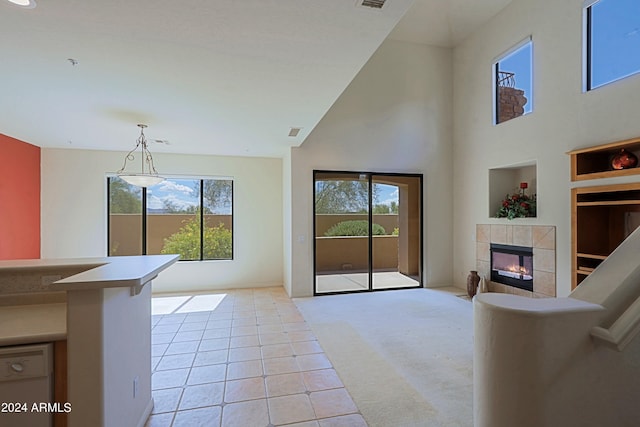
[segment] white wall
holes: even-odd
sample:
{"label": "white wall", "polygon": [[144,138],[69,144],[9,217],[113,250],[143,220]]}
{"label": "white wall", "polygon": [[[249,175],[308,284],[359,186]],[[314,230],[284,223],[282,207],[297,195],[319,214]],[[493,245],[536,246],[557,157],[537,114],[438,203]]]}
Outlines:
{"label": "white wall", "polygon": [[[283,202],[282,159],[154,154],[156,168],[166,175],[229,176],[234,178],[234,261],[179,262],[167,270],[153,282],[154,292],[197,291],[238,287],[283,286]],[[41,168],[42,178],[41,257],[49,258],[107,256],[106,174],[120,169],[125,153],[118,152],[46,148],[42,150]]]}
{"label": "white wall", "polygon": [[293,197],[291,204],[291,236],[287,243],[291,245],[291,294],[296,297],[313,295],[313,169],[407,173],[424,173],[424,261],[426,286],[449,284],[452,270],[451,219],[452,169],[451,150],[452,71],[450,50],[387,40],[372,57],[300,147],[291,150],[291,185]]}
{"label": "white wall", "polygon": [[[570,182],[569,150],[640,136],[640,122],[637,118],[640,104],[640,74],[582,94],[582,0],[514,0],[510,5],[456,48],[453,55],[454,85],[454,255],[461,260],[455,264],[453,278],[456,283],[463,283],[470,267],[475,264],[475,225],[479,223],[501,223],[507,221],[488,218],[488,169],[533,160],[537,161],[538,218],[515,220],[511,223],[555,225],[557,229],[557,296],[566,296],[570,292],[571,232],[570,187],[580,185],[601,185],[604,180],[577,184]],[[492,125],[492,62],[500,54],[529,35],[533,37],[534,110],[531,114],[505,122],[497,126]],[[635,178],[605,180],[607,183],[627,182]]]}
{"label": "white wall", "polygon": [[288,295],[292,295],[292,247],[291,243],[292,239],[292,229],[291,225],[292,215],[292,191],[291,168],[291,155],[289,151],[282,161],[283,191],[283,252],[283,270],[283,285]]}

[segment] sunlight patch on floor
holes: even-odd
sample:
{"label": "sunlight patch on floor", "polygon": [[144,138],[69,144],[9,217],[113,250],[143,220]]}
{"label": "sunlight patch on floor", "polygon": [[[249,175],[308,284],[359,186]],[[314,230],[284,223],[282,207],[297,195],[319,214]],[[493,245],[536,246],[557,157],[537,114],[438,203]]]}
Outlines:
{"label": "sunlight patch on floor", "polygon": [[212,294],[208,295],[180,296],[154,296],[152,299],[152,315],[163,315],[177,313],[188,313],[206,311],[213,311],[223,301],[227,294]]}
{"label": "sunlight patch on floor", "polygon": [[191,297],[188,296],[182,296],[178,297],[152,297],[152,315],[158,315],[171,314],[183,304]]}
{"label": "sunlight patch on floor", "polygon": [[211,311],[216,309],[219,304],[223,301],[227,294],[212,294],[210,295],[200,295],[194,296],[186,303],[175,312],[178,313],[187,313],[205,311]]}

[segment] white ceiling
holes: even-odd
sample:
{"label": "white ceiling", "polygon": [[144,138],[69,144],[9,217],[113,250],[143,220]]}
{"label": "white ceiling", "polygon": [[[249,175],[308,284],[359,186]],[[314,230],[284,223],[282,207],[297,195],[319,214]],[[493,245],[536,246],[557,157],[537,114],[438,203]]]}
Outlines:
{"label": "white ceiling", "polygon": [[450,47],[457,45],[511,2],[513,0],[415,0],[414,4],[391,33],[390,38],[397,40],[422,43],[432,45]]}
{"label": "white ceiling", "polygon": [[[39,0],[35,9],[24,9],[0,0],[0,27],[2,31],[0,79],[0,132],[41,147],[131,150],[139,133],[136,123],[146,123],[152,152],[263,156],[281,156],[291,147],[301,143],[391,31],[394,39],[452,47],[505,6],[511,0],[388,0],[381,11],[360,7],[355,0],[143,0],[133,1]],[[303,128],[296,138],[288,137],[290,126]],[[411,6],[411,11],[398,23]]]}

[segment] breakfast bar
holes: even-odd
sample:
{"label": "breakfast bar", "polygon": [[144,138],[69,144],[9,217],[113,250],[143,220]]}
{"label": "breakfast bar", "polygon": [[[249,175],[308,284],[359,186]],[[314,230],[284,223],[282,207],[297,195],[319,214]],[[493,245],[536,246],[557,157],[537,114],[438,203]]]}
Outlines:
{"label": "breakfast bar", "polygon": [[71,410],[67,413],[69,427],[90,426],[100,427],[123,426],[143,426],[153,407],[151,391],[151,281],[160,273],[178,260],[179,255],[153,255],[148,256],[0,261],[0,298],[12,299],[22,290],[47,297],[52,295],[65,298],[62,302],[19,304],[0,306],[0,346],[60,341],[66,337],[67,365],[67,395]]}

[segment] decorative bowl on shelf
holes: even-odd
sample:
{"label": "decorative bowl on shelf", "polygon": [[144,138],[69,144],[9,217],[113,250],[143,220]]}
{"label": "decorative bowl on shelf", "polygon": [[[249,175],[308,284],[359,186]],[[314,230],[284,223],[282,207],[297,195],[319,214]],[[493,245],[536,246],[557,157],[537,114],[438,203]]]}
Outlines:
{"label": "decorative bowl on shelf", "polygon": [[638,162],[638,158],[634,153],[630,152],[623,148],[620,152],[613,156],[611,163],[611,167],[615,170],[619,170],[633,168],[637,166]]}

